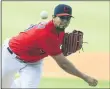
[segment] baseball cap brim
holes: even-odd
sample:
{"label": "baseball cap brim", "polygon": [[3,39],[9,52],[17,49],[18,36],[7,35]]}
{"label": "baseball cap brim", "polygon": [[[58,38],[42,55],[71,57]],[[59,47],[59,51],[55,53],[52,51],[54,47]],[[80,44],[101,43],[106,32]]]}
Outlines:
{"label": "baseball cap brim", "polygon": [[62,13],[60,14],[55,15],[58,16],[70,16],[74,18],[73,16],[67,13]]}

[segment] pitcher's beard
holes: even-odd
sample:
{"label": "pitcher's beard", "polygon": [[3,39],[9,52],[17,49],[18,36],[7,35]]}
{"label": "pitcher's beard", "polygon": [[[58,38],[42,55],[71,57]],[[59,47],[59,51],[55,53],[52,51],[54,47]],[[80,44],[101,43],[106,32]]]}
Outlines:
{"label": "pitcher's beard", "polygon": [[59,32],[61,32],[65,30],[64,26],[63,28],[57,27],[56,26],[56,30]]}

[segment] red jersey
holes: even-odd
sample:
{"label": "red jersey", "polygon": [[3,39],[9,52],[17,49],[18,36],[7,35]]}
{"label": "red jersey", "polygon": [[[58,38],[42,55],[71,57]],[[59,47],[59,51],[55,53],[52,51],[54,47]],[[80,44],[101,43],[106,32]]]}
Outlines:
{"label": "red jersey", "polygon": [[64,34],[64,32],[62,32],[58,34],[56,31],[56,29],[53,23],[53,21],[50,21],[46,24],[42,24],[36,25],[32,27],[28,30],[23,32],[20,32],[18,36],[17,34],[17,36],[12,38],[9,42],[9,46],[14,53],[20,57],[20,59],[22,59],[27,62],[35,62],[43,58],[49,56],[47,55],[53,56],[61,53],[62,52],[60,48],[60,44],[61,45]]}

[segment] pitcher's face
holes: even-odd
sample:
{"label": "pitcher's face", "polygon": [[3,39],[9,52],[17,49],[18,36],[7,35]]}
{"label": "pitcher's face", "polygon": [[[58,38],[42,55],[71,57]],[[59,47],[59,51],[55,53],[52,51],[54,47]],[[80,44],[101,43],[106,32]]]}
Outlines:
{"label": "pitcher's face", "polygon": [[67,28],[70,22],[71,18],[70,16],[61,16],[59,17],[55,17],[54,19],[54,23],[56,27],[63,29],[64,28],[65,30],[66,26]]}

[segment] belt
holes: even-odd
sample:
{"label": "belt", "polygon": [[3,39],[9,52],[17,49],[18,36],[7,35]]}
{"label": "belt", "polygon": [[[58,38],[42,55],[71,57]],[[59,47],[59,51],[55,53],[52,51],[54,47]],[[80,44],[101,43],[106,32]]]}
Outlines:
{"label": "belt", "polygon": [[[26,62],[25,61],[21,59],[16,55],[16,57],[15,57],[18,61],[24,63],[28,63]],[[10,54],[14,54],[14,53],[8,46],[7,49],[8,50]]]}

